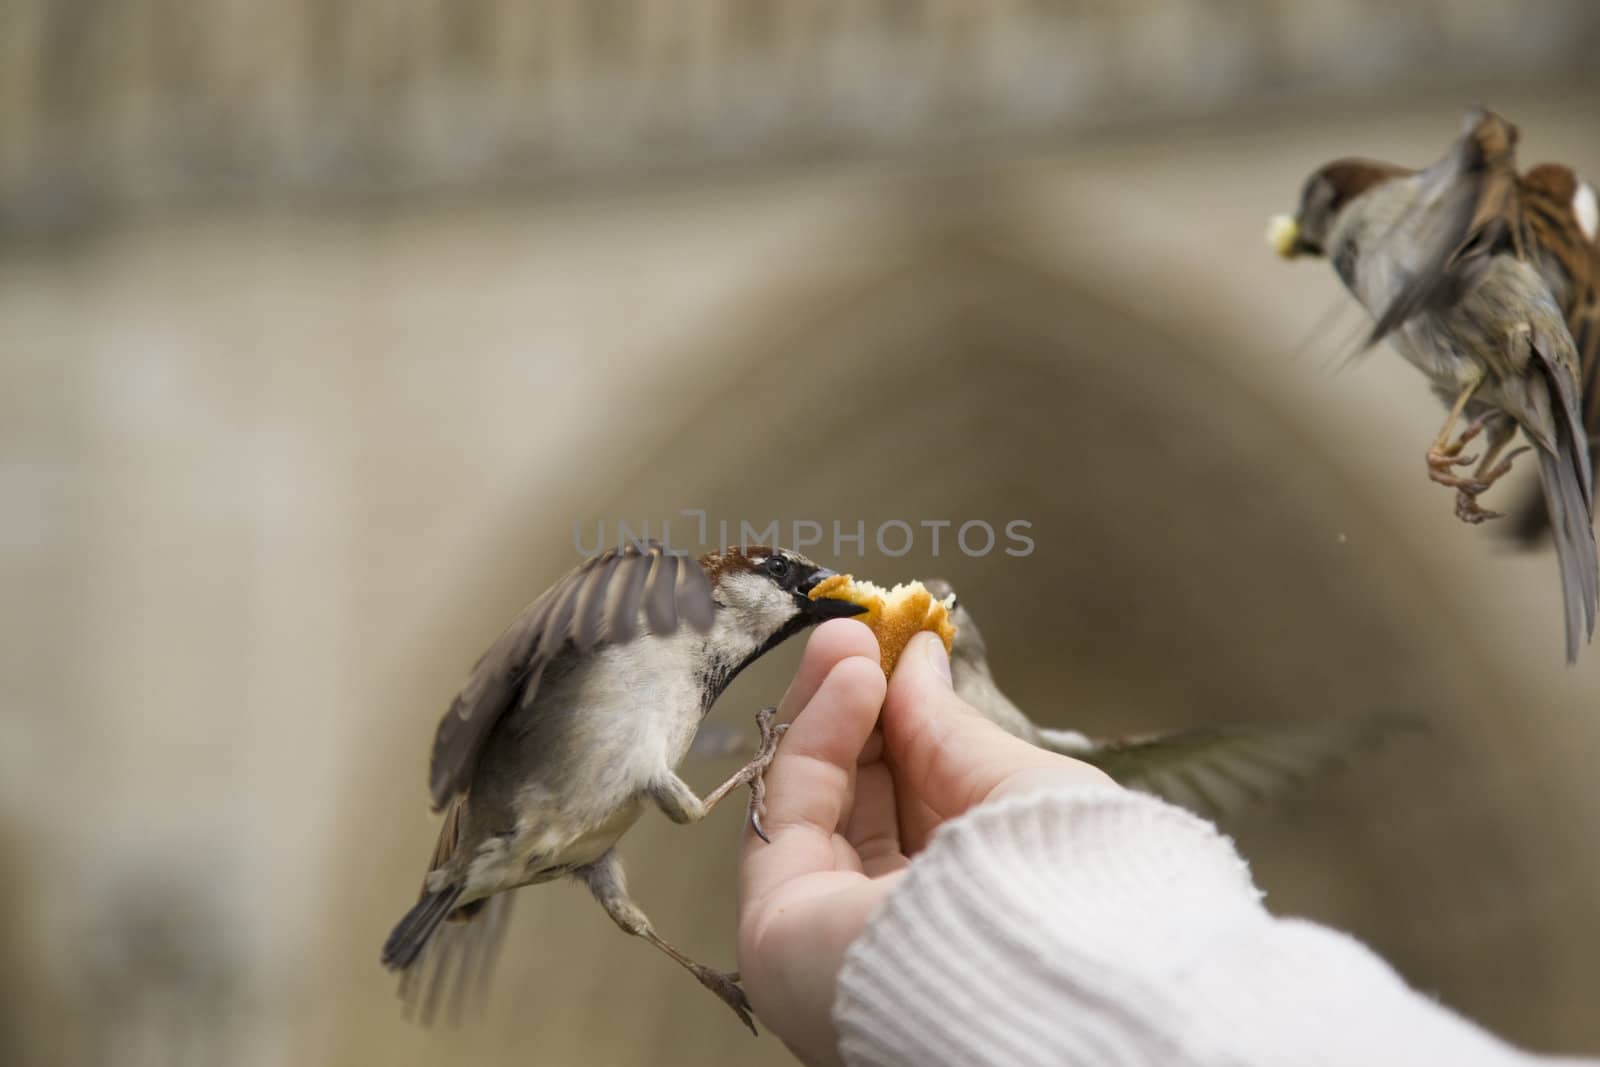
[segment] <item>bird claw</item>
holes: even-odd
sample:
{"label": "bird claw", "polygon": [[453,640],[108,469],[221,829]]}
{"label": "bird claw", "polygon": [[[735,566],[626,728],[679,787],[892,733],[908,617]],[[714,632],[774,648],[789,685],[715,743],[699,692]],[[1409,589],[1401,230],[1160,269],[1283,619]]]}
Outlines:
{"label": "bird claw", "polygon": [[1448,466],[1466,463],[1464,459],[1449,459],[1436,451],[1429,451],[1430,478],[1437,482],[1456,488],[1455,516],[1465,523],[1476,525],[1490,520],[1505,517],[1503,513],[1481,507],[1475,499],[1511,470],[1516,457],[1529,450],[1529,446],[1521,446],[1508,453],[1501,461],[1491,468],[1477,470],[1472,477],[1459,477],[1449,473]]}
{"label": "bird claw", "polygon": [[1504,517],[1504,513],[1483,508],[1477,504],[1476,495],[1463,489],[1458,489],[1455,507],[1455,513],[1457,518],[1466,523],[1475,525],[1490,520]]}
{"label": "bird claw", "polygon": [[1467,444],[1482,434],[1487,423],[1487,415],[1473,420],[1465,426],[1455,440],[1450,442],[1436,441],[1427,452],[1427,462],[1430,478],[1438,483],[1460,489],[1470,489],[1466,479],[1462,479],[1451,473],[1452,468],[1470,466],[1478,460],[1477,454],[1466,456],[1461,454]]}
{"label": "bird claw", "polygon": [[764,806],[762,802],[757,800],[753,789],[749,812],[749,821],[751,828],[758,838],[767,844],[771,844],[771,839],[764,829],[761,822],[761,808]]}
{"label": "bird claw", "polygon": [[1520,455],[1531,450],[1531,446],[1524,445],[1516,448],[1509,452],[1501,462],[1486,472],[1482,472],[1477,476],[1486,486],[1492,484],[1511,470],[1514,460]]}
{"label": "bird claw", "polygon": [[1446,448],[1451,455],[1458,454],[1468,442],[1474,439],[1482,433],[1487,422],[1486,418],[1480,417],[1468,423],[1454,442]]}
{"label": "bird claw", "polygon": [[764,773],[775,756],[779,742],[788,730],[790,724],[773,722],[777,708],[767,707],[757,712],[757,724],[762,739],[756,754],[747,766],[750,792],[748,818],[752,829],[763,842],[770,843],[770,838],[762,825],[762,818],[765,812],[765,790]]}
{"label": "bird claw", "polygon": [[759,1036],[752,1015],[752,1007],[740,984],[739,972],[721,972],[699,964],[695,964],[690,968],[701,984],[729,1006],[752,1033]]}
{"label": "bird claw", "polygon": [[1464,479],[1451,473],[1451,468],[1472,466],[1477,460],[1477,455],[1460,456],[1458,444],[1445,449],[1431,448],[1426,456],[1430,479],[1436,482],[1461,489],[1471,479]]}

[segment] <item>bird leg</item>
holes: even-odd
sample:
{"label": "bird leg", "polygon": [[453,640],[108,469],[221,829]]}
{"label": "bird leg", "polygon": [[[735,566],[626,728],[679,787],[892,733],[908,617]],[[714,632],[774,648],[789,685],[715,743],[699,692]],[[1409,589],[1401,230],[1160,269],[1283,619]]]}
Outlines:
{"label": "bird leg", "polygon": [[757,1033],[751,1014],[751,1005],[740,986],[738,972],[721,972],[692,960],[656,933],[647,917],[628,895],[621,865],[614,853],[609,851],[599,859],[574,871],[574,875],[586,884],[595,898],[619,928],[631,935],[642,937],[691,973],[701,984],[729,1006],[753,1034]]}
{"label": "bird leg", "polygon": [[1464,446],[1481,433],[1487,420],[1492,413],[1488,413],[1473,420],[1452,443],[1451,436],[1455,424],[1480,383],[1481,379],[1472,382],[1461,390],[1438,434],[1428,450],[1427,461],[1430,479],[1440,484],[1459,489],[1467,489],[1477,493],[1487,488],[1474,480],[1455,475],[1451,468],[1468,466],[1477,461],[1477,456],[1461,456]]}
{"label": "bird leg", "polygon": [[1476,497],[1510,471],[1517,456],[1530,449],[1526,445],[1513,450],[1497,463],[1497,458],[1516,433],[1515,425],[1501,421],[1491,429],[1488,447],[1471,480],[1472,485],[1457,488],[1455,513],[1464,523],[1477,524],[1495,518],[1503,517],[1503,513],[1485,509],[1477,504]]}
{"label": "bird leg", "polygon": [[760,710],[756,717],[761,739],[757,752],[748,762],[702,800],[679,776],[673,774],[651,787],[651,796],[666,816],[676,823],[685,824],[702,820],[727,793],[747,784],[751,790],[749,817],[753,829],[764,841],[769,840],[761,825],[761,817],[764,812],[764,774],[774,757],[780,740],[788,728],[788,724],[773,722],[777,709],[769,707]]}
{"label": "bird leg", "polygon": [[752,765],[759,763],[760,769],[751,776],[748,818],[753,830],[762,841],[770,844],[770,839],[762,827],[761,820],[765,813],[765,771],[775,756],[778,744],[789,729],[790,723],[773,723],[777,708],[767,707],[757,712],[757,723],[761,736],[761,741],[756,754],[752,760]]}

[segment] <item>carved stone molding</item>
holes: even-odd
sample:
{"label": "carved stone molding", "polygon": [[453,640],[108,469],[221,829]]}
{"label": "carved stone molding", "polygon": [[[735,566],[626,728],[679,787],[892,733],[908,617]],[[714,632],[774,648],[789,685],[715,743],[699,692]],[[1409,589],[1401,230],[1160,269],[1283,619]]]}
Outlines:
{"label": "carved stone molding", "polygon": [[942,0],[854,0],[749,3],[744,0],[498,0],[256,4],[227,0],[199,5],[173,0],[0,0],[0,228],[41,229],[84,223],[127,205],[249,196],[364,195],[578,181],[776,160],[927,151],[978,139],[987,147],[1107,126],[1199,116],[1286,94],[1336,99],[1509,76],[1562,77],[1591,69],[1600,27],[1600,7],[1589,0],[1551,0],[1516,6],[1458,0],[1321,0],[1310,4],[1279,0],[1019,0],[975,6]]}

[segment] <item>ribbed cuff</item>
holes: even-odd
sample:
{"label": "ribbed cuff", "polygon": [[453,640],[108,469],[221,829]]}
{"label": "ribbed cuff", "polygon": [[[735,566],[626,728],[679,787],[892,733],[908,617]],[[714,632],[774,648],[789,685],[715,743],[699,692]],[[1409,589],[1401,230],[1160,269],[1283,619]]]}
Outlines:
{"label": "ribbed cuff", "polygon": [[[1238,922],[1266,920],[1246,866],[1210,824],[1139,794],[1108,787],[1081,787],[1020,795],[981,807],[943,826],[852,948],[843,969],[833,1012],[847,1064],[1114,1063],[1127,1020],[1122,1006],[1161,1000],[1157,990],[1139,988],[1163,972],[1188,968],[1222,915]],[[1086,997],[1102,1003],[1105,1010],[1063,1021]]]}
{"label": "ribbed cuff", "polygon": [[1387,1062],[1524,1063],[1528,1058],[1410,990],[1384,962],[1351,938],[1310,923],[1273,920],[1231,842],[1207,822],[1141,794],[1106,786],[1042,791],[980,807],[941,828],[847,954],[833,1009],[841,1055],[850,1067],[1102,1064],[1361,1064]]}

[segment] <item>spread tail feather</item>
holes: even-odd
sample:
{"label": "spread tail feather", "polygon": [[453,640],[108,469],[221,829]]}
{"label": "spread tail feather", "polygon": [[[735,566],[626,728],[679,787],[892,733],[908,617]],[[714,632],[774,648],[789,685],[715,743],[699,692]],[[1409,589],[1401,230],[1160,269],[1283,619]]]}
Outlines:
{"label": "spread tail feather", "polygon": [[494,967],[505,939],[514,893],[504,892],[458,909],[427,944],[416,963],[401,974],[399,993],[404,1005],[403,1015],[426,1026],[432,1025],[442,1004],[452,1025],[460,1022],[465,1005],[480,1006],[486,999]]}
{"label": "spread tail feather", "polygon": [[392,970],[405,970],[415,963],[440,925],[454,908],[463,888],[457,885],[434,891],[427,891],[397,924],[384,944],[381,957],[383,965]]}
{"label": "spread tail feather", "polygon": [[[1511,509],[1509,522],[1505,528],[1505,533],[1516,547],[1522,549],[1532,549],[1538,547],[1550,533],[1549,514],[1542,491],[1530,488],[1521,501]],[[1600,451],[1592,442],[1590,446],[1591,470],[1600,458],[1596,453]]]}
{"label": "spread tail feather", "polygon": [[[1590,450],[1575,383],[1563,363],[1548,358],[1553,344],[1536,332],[1529,339],[1536,365],[1542,369],[1548,387],[1554,434],[1554,448],[1548,448],[1548,437],[1536,449],[1540,464],[1540,479],[1558,558],[1565,610],[1567,662],[1575,663],[1582,639],[1592,639],[1600,590],[1600,565],[1593,528],[1592,471]],[[1529,433],[1538,442],[1539,436]]]}
{"label": "spread tail feather", "polygon": [[1539,448],[1540,478],[1550,527],[1553,533],[1561,578],[1566,622],[1566,650],[1568,663],[1575,662],[1582,641],[1593,637],[1597,602],[1600,598],[1600,568],[1586,489],[1579,468],[1572,455],[1574,442],[1567,426],[1557,419],[1557,450],[1553,453]]}
{"label": "spread tail feather", "polygon": [[[382,962],[392,970],[401,970],[400,992],[407,1016],[430,1025],[441,1002],[446,1002],[452,1020],[458,1020],[465,1000],[482,999],[505,931],[512,893],[507,892],[459,903],[463,892],[460,884],[433,891],[425,885],[419,901],[396,926],[383,947]],[[430,881],[450,864],[460,846],[466,816],[467,794],[458,794],[448,805],[430,866]]]}

